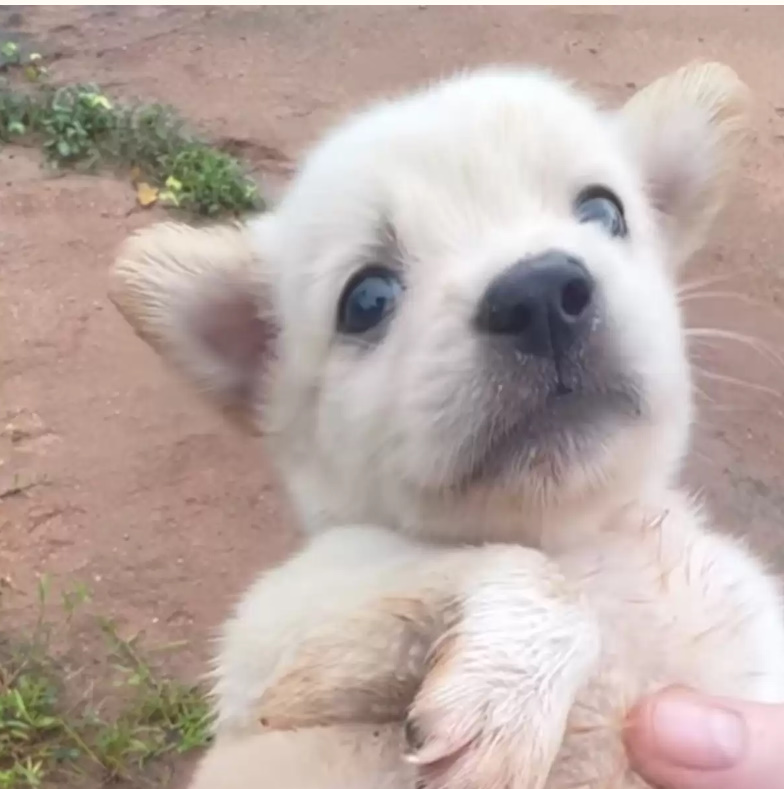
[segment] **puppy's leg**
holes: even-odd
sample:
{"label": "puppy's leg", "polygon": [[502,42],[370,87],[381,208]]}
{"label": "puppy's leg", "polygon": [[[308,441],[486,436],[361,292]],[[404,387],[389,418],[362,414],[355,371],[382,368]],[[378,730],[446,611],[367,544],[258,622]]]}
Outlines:
{"label": "puppy's leg", "polygon": [[[382,529],[370,527],[334,528],[314,538],[303,550],[283,564],[264,574],[248,591],[225,626],[214,671],[218,735],[259,731],[261,717],[275,718],[275,726],[306,722],[311,726],[332,722],[328,707],[342,697],[345,708],[341,719],[350,723],[367,718],[400,720],[415,688],[401,689],[402,682],[378,682],[379,695],[390,709],[357,710],[353,708],[361,700],[350,697],[349,684],[361,670],[366,655],[393,649],[401,653],[401,631],[394,612],[379,611],[379,600],[389,589],[413,587],[412,574],[438,553]],[[374,641],[363,646],[361,618],[347,631],[346,624],[362,610],[368,610],[368,621],[379,621]],[[326,677],[347,692],[319,700],[316,677]],[[260,701],[283,677],[287,679],[278,696],[272,695],[269,711],[262,710]],[[312,667],[313,686],[298,681],[303,678],[296,666]],[[373,686],[373,678],[382,676],[374,669],[373,677],[364,685]],[[347,646],[342,651],[331,646],[333,642]],[[285,704],[291,703],[291,713],[285,713]],[[360,704],[365,708],[369,698],[363,697]],[[281,699],[282,709],[272,700]],[[319,644],[315,651],[307,644]]]}
{"label": "puppy's leg", "polygon": [[269,732],[219,740],[202,761],[197,769],[189,789],[356,789],[412,789],[415,784],[413,768],[401,760],[402,739],[400,726],[342,726],[308,729],[295,732]]}
{"label": "puppy's leg", "polygon": [[[363,722],[402,721],[409,710],[407,726],[409,757],[423,786],[476,787],[542,787],[560,745],[569,711],[597,656],[598,638],[595,620],[551,562],[538,552],[514,546],[438,550],[413,545],[384,533],[353,529],[319,538],[288,566],[288,591],[299,596],[286,602],[287,610],[308,611],[308,600],[315,595],[320,604],[295,624],[276,665],[265,677],[254,708],[262,728],[274,730]],[[368,571],[367,556],[348,543],[335,549],[352,535],[367,540],[372,535],[387,541],[381,562]],[[281,612],[281,590],[262,584],[256,589],[253,610]],[[341,581],[351,578],[348,597],[338,592],[337,575],[330,588],[324,582],[329,564],[340,571]],[[321,567],[317,589],[307,588],[305,566]],[[238,637],[254,627],[251,608],[239,620]],[[269,628],[256,629],[269,637]],[[224,672],[231,668],[224,656]]]}

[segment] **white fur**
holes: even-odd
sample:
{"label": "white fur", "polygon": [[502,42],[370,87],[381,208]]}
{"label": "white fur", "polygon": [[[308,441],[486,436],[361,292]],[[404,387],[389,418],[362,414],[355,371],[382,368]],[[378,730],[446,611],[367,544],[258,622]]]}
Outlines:
{"label": "white fur", "polygon": [[[620,737],[624,716],[641,694],[674,682],[751,699],[784,701],[784,628],[778,587],[741,545],[708,529],[698,509],[676,489],[692,417],[691,386],[675,286],[677,268],[699,247],[723,200],[746,122],[746,91],[729,68],[697,63],[651,85],[619,111],[608,112],[548,74],[496,68],[464,75],[368,109],[334,131],[309,157],[279,207],[235,230],[156,227],[127,243],[116,264],[112,297],[137,331],[219,404],[264,431],[311,538],[304,551],[255,582],[226,626],[215,670],[218,740],[198,774],[193,789],[274,786],[280,789],[410,789],[415,781],[434,789],[629,789],[645,785],[629,771]],[[491,478],[456,486],[461,470],[506,397],[482,364],[486,349],[471,322],[479,299],[491,280],[513,262],[555,248],[582,258],[605,300],[601,320],[613,358],[638,381],[644,403],[638,418],[603,421],[591,442],[538,447]],[[371,347],[335,335],[336,304],[347,280],[363,263],[392,254],[405,273],[406,292],[383,340]],[[580,187],[603,183],[621,196],[631,233],[622,241],[574,219],[571,203]],[[255,305],[254,322],[228,328],[215,346],[217,302],[233,293],[238,306]],[[265,331],[275,335],[266,352],[253,351]],[[413,752],[403,759],[402,720]]]}

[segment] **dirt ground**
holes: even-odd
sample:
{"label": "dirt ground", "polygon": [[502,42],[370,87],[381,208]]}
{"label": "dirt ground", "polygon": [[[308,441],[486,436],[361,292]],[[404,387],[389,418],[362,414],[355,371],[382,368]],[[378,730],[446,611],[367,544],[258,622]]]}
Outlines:
{"label": "dirt ground", "polygon": [[[105,272],[117,243],[131,230],[154,218],[136,206],[128,183],[86,176],[49,177],[29,151],[0,150],[0,431],[0,484],[15,476],[30,489],[0,500],[0,572],[31,598],[37,573],[87,581],[103,609],[127,627],[144,630],[160,641],[190,638],[194,648],[179,670],[197,673],[209,651],[208,635],[261,567],[284,556],[294,543],[290,517],[260,445],[233,432],[191,395],[131,333],[105,298]],[[0,31],[31,39],[51,61],[56,80],[96,81],[111,95],[169,102],[214,138],[228,140],[264,176],[284,176],[301,151],[327,124],[366,99],[471,64],[523,60],[555,67],[611,100],[622,100],[637,86],[694,57],[717,57],[735,66],[757,93],[756,135],[733,200],[709,248],[693,263],[687,280],[717,279],[703,289],[715,295],[687,301],[691,324],[740,332],[780,348],[784,291],[784,58],[781,50],[782,8],[361,8],[59,7],[1,6]],[[781,394],[784,372],[776,355],[724,340],[695,354],[701,367],[740,382],[701,377],[701,413],[688,481],[703,489],[720,523],[743,534],[784,570],[784,413]]]}

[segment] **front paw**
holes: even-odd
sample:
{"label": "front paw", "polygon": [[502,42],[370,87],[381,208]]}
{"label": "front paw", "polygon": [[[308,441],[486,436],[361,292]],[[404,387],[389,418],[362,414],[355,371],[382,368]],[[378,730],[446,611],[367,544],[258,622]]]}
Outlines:
{"label": "front paw", "polygon": [[462,621],[439,641],[430,657],[429,670],[411,706],[405,723],[406,759],[416,767],[421,789],[543,789],[563,739],[566,721],[577,694],[586,681],[598,658],[599,638],[595,621],[579,604],[552,602],[549,606],[488,613],[486,607]]}
{"label": "front paw", "polygon": [[[517,773],[521,767],[540,775],[544,765],[533,765],[524,756],[526,745],[524,738],[520,737],[520,720],[526,717],[525,712],[502,703],[498,692],[506,680],[502,677],[479,676],[466,671],[466,666],[449,668],[443,664],[429,674],[416,697],[405,722],[406,760],[416,767],[418,778],[417,789],[504,789],[539,786],[535,783],[521,781]],[[548,722],[531,720],[532,728],[540,729]]]}

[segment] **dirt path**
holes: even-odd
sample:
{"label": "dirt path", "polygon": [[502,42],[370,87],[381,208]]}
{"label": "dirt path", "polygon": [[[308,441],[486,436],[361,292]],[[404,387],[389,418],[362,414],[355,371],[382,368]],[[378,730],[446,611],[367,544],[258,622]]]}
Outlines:
{"label": "dirt path", "polygon": [[[129,628],[143,628],[159,640],[194,638],[194,649],[185,671],[201,669],[207,636],[256,571],[292,547],[289,519],[260,446],[231,432],[185,390],[134,337],[106,301],[104,275],[114,248],[130,229],[152,219],[135,209],[129,185],[102,178],[45,176],[32,156],[10,148],[0,152],[0,430],[0,480],[34,484],[23,494],[0,498],[0,572],[29,593],[40,571],[87,580],[104,609]],[[612,99],[620,99],[638,85],[696,56],[718,57],[734,65],[758,93],[757,135],[732,206],[712,244],[694,265],[688,279],[722,278],[707,290],[729,292],[728,299],[688,301],[694,324],[741,331],[779,346],[784,320],[778,311],[784,296],[784,98],[780,37],[784,16],[781,8],[582,9],[470,8],[345,9],[132,7],[0,7],[0,30],[33,39],[51,59],[57,80],[97,81],[113,95],[169,102],[215,137],[227,138],[263,172],[278,176],[321,129],[359,101],[465,65],[522,59],[556,67]],[[690,479],[705,488],[713,508],[728,527],[742,530],[780,566],[784,568],[784,416],[780,395],[703,380],[705,393]],[[784,372],[776,362],[743,346],[722,343],[698,355],[708,369],[779,391],[784,383]],[[758,301],[751,307],[737,293]]]}

